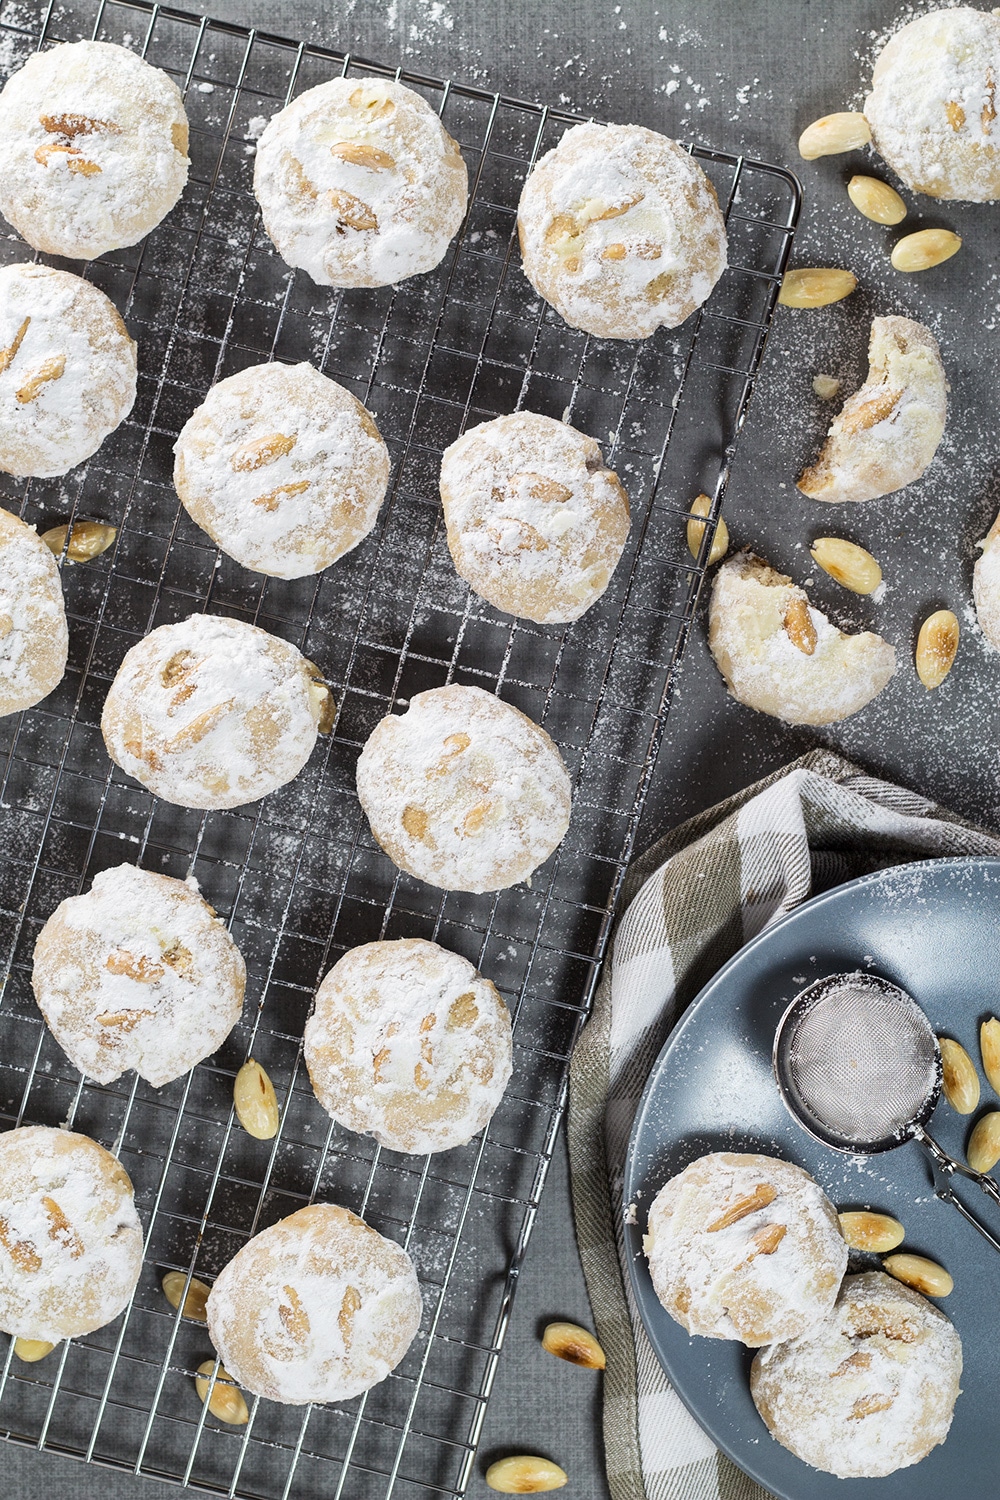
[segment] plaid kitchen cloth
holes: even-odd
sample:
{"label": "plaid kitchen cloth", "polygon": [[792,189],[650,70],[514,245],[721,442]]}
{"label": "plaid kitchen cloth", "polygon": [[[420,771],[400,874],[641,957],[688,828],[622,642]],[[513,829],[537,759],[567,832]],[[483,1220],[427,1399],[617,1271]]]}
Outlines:
{"label": "plaid kitchen cloth", "polygon": [[874,870],[927,857],[1000,856],[1000,840],[906,789],[878,780],[834,754],[820,749],[672,830],[634,863],[628,873],[613,947],[571,1065],[568,1133],[577,1238],[600,1341],[607,1352],[603,1420],[607,1473],[613,1500],[763,1500],[767,1493],[714,1448],[672,1390],[651,1348],[631,1296],[624,1252],[622,1198],[624,1164],[633,1120],[649,1071],[676,1019],[715,971],[751,938],[812,895]]}

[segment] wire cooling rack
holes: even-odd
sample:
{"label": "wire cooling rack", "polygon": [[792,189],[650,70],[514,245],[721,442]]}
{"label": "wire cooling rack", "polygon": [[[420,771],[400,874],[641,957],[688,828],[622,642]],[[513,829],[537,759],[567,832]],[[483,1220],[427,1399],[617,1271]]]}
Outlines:
{"label": "wire cooling rack", "polygon": [[[0,721],[0,928],[6,983],[0,1016],[0,1116],[5,1124],[66,1122],[117,1149],[132,1178],[148,1236],[144,1271],[131,1308],[114,1323],[32,1365],[0,1360],[0,1435],[19,1442],[231,1496],[284,1500],[294,1492],[342,1500],[463,1494],[564,1101],[569,1052],[587,1010],[704,572],[713,522],[695,562],[685,549],[685,509],[700,490],[720,504],[799,213],[798,183],[779,168],[695,147],[727,214],[731,265],[700,317],[638,344],[596,340],[569,329],[534,294],[519,270],[514,209],[528,166],[578,117],[144,3],[0,4],[0,70],[10,72],[36,48],[89,35],[131,46],[178,80],[191,118],[191,180],[179,206],[143,244],[78,269],[113,298],[139,342],[139,393],[133,413],[91,461],[57,482],[0,478],[2,502],[42,528],[74,516],[100,516],[120,528],[112,552],[62,571],[72,636],[65,682],[36,710]],[[422,1328],[399,1369],[365,1396],[336,1406],[297,1409],[257,1400],[245,1429],[226,1428],[200,1409],[191,1376],[211,1351],[204,1330],[173,1312],[158,1284],[171,1267],[210,1281],[251,1234],[316,1197],[341,1202],[406,1246],[416,1263],[426,1303]],[[473,194],[466,226],[439,271],[378,291],[332,292],[285,268],[262,231],[251,190],[254,142],[266,118],[302,89],[338,75],[399,77],[433,103],[465,152]],[[123,860],[198,882],[228,920],[248,963],[245,1018],[214,1059],[159,1091],[129,1076],[110,1088],[82,1082],[42,1024],[28,984],[34,938],[55,904]],[[422,1159],[397,1155],[332,1124],[313,1098],[301,1059],[301,1034],[317,981],[348,946],[399,935],[431,937],[464,954],[498,984],[514,1015],[515,1076],[488,1131],[465,1148]],[[219,555],[179,507],[171,483],[173,439],[214,380],[269,358],[310,361],[355,392],[375,414],[394,458],[390,493],[373,536],[319,579],[265,580]],[[375,721],[416,692],[452,680],[495,690],[550,730],[575,777],[575,805],[568,838],[530,883],[491,897],[440,893],[398,872],[375,845],[354,795],[353,762]],[[126,650],[153,627],[205,609],[252,621],[294,642],[328,674],[341,707],[335,728],[294,783],[254,807],[204,814],[161,804],[109,763],[97,726],[106,689]],[[599,439],[633,499],[631,542],[603,601],[569,629],[514,622],[468,593],[447,556],[436,486],[441,451],[466,425],[521,406],[568,419]],[[233,1125],[232,1078],[251,1050],[272,1076],[282,1108],[278,1138],[262,1144]],[[12,234],[0,241],[4,263],[30,253]]]}

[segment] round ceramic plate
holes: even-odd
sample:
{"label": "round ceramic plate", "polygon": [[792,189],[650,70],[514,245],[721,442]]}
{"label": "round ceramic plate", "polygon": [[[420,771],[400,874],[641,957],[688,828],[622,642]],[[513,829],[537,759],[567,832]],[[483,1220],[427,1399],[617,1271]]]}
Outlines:
{"label": "round ceramic plate", "polygon": [[[1000,1489],[997,1464],[1000,1436],[1000,1256],[949,1206],[935,1198],[925,1154],[915,1142],[864,1160],[838,1154],[809,1137],[788,1114],[772,1081],[771,1052],[775,1026],[788,1003],[806,984],[829,973],[867,968],[899,984],[921,1003],[936,1031],[957,1038],[979,1064],[978,1025],[988,1014],[1000,1014],[1000,860],[962,859],[908,865],[868,876],[813,899],[745,946],[713,979],[685,1014],[655,1063],[636,1117],[626,1169],[625,1204],[636,1208],[625,1217],[632,1287],[650,1340],[674,1388],[707,1433],[735,1462],[781,1500],[952,1500],[994,1500]],[[920,1463],[878,1480],[840,1480],[804,1464],[770,1437],[750,1398],[748,1378],[753,1352],[734,1342],[691,1337],[667,1315],[654,1294],[641,1246],[649,1204],[662,1184],[697,1157],[714,1150],[759,1151],[796,1162],[813,1174],[839,1209],[868,1206],[896,1216],[907,1228],[904,1247],[945,1264],[955,1279],[955,1291],[940,1303],[962,1337],[964,1356],[962,1387],[948,1439]],[[984,1081],[977,1115],[963,1119],[942,1101],[928,1126],[947,1151],[961,1156],[973,1117],[1000,1104]],[[960,1183],[957,1193],[994,1232],[1000,1232],[1000,1210],[972,1184]]]}

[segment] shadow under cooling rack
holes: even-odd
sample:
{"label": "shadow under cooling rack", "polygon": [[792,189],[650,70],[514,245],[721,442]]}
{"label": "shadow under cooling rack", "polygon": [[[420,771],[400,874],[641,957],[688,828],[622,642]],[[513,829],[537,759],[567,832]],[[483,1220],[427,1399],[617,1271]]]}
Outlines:
{"label": "shadow under cooling rack", "polygon": [[[564,1104],[569,1053],[588,1006],[666,716],[672,677],[694,615],[713,523],[695,561],[685,547],[686,507],[700,490],[720,505],[798,216],[798,184],[782,169],[695,147],[727,216],[731,264],[701,315],[638,344],[596,340],[571,329],[539,301],[519,270],[514,211],[527,169],[578,117],[145,4],[0,6],[0,61],[11,72],[37,47],[93,35],[135,48],[179,82],[191,122],[192,177],[180,204],[141,245],[78,268],[117,303],[139,345],[139,393],[133,413],[90,462],[57,481],[0,479],[2,503],[41,528],[74,516],[100,516],[120,528],[113,551],[86,565],[63,567],[72,648],[66,680],[38,709],[0,723],[0,968],[8,969],[0,1019],[0,1115],[5,1123],[69,1123],[116,1149],[132,1178],[148,1238],[143,1274],[131,1308],[113,1324],[31,1366],[0,1360],[0,1431],[10,1439],[234,1496],[282,1500],[294,1491],[339,1500],[462,1494],[466,1485],[514,1289]],[[211,1351],[204,1330],[174,1313],[158,1284],[171,1267],[211,1280],[251,1234],[314,1198],[340,1201],[410,1250],[424,1289],[424,1325],[400,1367],[367,1395],[337,1406],[298,1409],[256,1400],[246,1429],[227,1429],[201,1410],[191,1376]],[[463,148],[473,188],[467,222],[439,270],[389,289],[344,292],[318,287],[280,262],[261,227],[251,189],[254,143],[266,119],[302,89],[342,73],[399,77],[429,100]],[[43,1026],[29,987],[33,939],[56,904],[123,860],[197,881],[228,921],[248,963],[244,1019],[213,1060],[158,1091],[132,1077],[105,1088],[81,1081]],[[399,1156],[332,1124],[313,1097],[301,1059],[301,1036],[317,981],[344,950],[362,941],[403,936],[430,937],[465,955],[498,985],[514,1015],[515,1077],[487,1132],[465,1147],[425,1159]],[[289,582],[263,578],[222,557],[179,507],[171,481],[173,440],[215,380],[266,359],[311,361],[373,410],[394,460],[390,492],[374,534],[324,575]],[[453,680],[496,691],[548,729],[575,778],[574,816],[565,843],[527,884],[491,897],[440,893],[398,872],[374,843],[353,791],[356,753],[378,719],[418,691]],[[253,807],[203,814],[161,804],[109,763],[97,726],[106,690],[126,650],[152,628],[204,609],[251,621],[292,641],[323,669],[341,706],[335,727],[296,782]],[[537,627],[491,610],[456,577],[446,548],[436,484],[441,452],[467,425],[520,407],[566,418],[598,438],[633,502],[631,542],[604,598],[572,627]],[[262,1144],[232,1125],[232,1078],[251,1050],[272,1076],[283,1111],[278,1138]],[[28,248],[12,235],[0,241],[0,261],[26,259]]]}

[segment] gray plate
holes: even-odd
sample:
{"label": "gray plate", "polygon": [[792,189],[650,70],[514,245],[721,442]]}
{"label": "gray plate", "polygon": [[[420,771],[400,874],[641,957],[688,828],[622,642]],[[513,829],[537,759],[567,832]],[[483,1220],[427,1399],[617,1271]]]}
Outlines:
{"label": "gray plate", "polygon": [[[780,1500],[823,1500],[846,1495],[884,1500],[994,1500],[998,1492],[996,1456],[1000,1449],[1000,1258],[954,1210],[934,1198],[925,1156],[915,1143],[864,1160],[839,1155],[806,1135],[786,1112],[773,1082],[770,1059],[774,1028],[785,1006],[804,984],[832,972],[868,967],[904,987],[923,1005],[935,1029],[958,1038],[978,1063],[978,1024],[989,1013],[1000,1013],[1000,860],[961,859],[903,866],[849,883],[810,901],[743,948],[714,978],[688,1010],[654,1065],[636,1117],[626,1169],[625,1202],[637,1204],[637,1224],[625,1226],[634,1295],[655,1351],[678,1394],[717,1445]],[[794,1161],[812,1173],[839,1208],[870,1206],[898,1217],[907,1229],[905,1248],[944,1263],[955,1279],[955,1290],[942,1305],[961,1335],[964,1352],[963,1388],[948,1439],[920,1464],[879,1480],[840,1480],[810,1468],[771,1439],[749,1396],[748,1376],[752,1353],[738,1343],[689,1337],[665,1312],[654,1294],[641,1248],[649,1204],[663,1182],[705,1152],[722,1149],[761,1151]],[[952,1154],[961,1154],[970,1124],[942,1102],[929,1129]],[[1000,1211],[970,1183],[958,1193],[994,1231],[1000,1230]],[[998,1105],[985,1084],[979,1112]]]}

